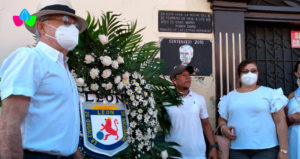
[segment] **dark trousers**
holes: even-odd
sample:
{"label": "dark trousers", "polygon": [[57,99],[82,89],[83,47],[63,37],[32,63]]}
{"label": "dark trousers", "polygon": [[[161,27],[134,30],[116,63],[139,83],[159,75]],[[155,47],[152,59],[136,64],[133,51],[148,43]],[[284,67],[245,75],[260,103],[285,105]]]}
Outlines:
{"label": "dark trousers", "polygon": [[73,155],[68,156],[64,156],[52,155],[44,153],[39,152],[35,152],[26,150],[22,151],[24,152],[24,156],[23,159],[73,159]]}
{"label": "dark trousers", "polygon": [[279,148],[277,145],[276,147],[265,149],[251,150],[253,149],[247,150],[240,150],[230,149],[230,151],[229,158],[232,159],[277,159],[277,157],[279,152]]}

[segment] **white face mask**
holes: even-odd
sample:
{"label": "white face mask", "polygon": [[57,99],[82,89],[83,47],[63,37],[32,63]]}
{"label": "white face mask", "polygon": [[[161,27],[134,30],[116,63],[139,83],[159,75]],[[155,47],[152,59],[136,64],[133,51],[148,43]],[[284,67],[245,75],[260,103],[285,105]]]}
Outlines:
{"label": "white face mask", "polygon": [[246,73],[248,74],[243,74],[241,78],[242,83],[248,86],[252,85],[257,82],[257,76],[258,78],[257,74],[250,72]]}
{"label": "white face mask", "polygon": [[299,88],[300,86],[300,78],[297,78],[297,84]]}
{"label": "white face mask", "polygon": [[56,37],[51,36],[47,34],[45,35],[56,40],[60,46],[67,50],[72,50],[76,47],[78,43],[79,31],[74,24],[68,25],[62,25],[57,28],[51,25],[47,24],[49,26],[54,29],[56,29],[55,36]]}

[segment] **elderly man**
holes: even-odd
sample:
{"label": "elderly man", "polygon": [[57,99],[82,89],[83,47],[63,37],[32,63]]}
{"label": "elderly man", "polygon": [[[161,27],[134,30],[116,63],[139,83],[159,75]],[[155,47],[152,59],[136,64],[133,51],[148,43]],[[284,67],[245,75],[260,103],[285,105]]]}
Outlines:
{"label": "elderly man", "polygon": [[180,147],[175,147],[182,155],[182,159],[206,159],[206,146],[204,138],[204,133],[207,138],[209,143],[209,149],[210,147],[208,158],[211,159],[217,159],[217,144],[215,143],[213,131],[212,130],[208,119],[208,115],[206,107],[206,103],[204,97],[199,95],[195,93],[190,90],[191,83],[191,79],[190,74],[194,73],[193,68],[194,67],[181,65],[182,66],[175,67],[171,73],[170,77],[177,90],[182,96],[182,105],[166,107],[169,116],[172,124],[170,135],[166,137],[166,141],[179,143]]}
{"label": "elderly man", "polygon": [[66,55],[71,50],[75,48],[78,42],[79,33],[86,29],[87,25],[85,20],[75,15],[75,11],[72,8],[69,1],[65,0],[43,0],[40,4],[38,12],[34,14],[37,18],[37,22],[34,27],[27,27],[28,30],[39,36],[39,41],[35,48],[20,48],[13,52],[4,62],[1,68],[0,73],[1,81],[0,85],[2,102],[2,113],[0,117],[0,159],[53,159],[62,158],[69,159],[79,157],[74,154],[77,150],[79,139],[80,124],[77,87],[68,68]]}

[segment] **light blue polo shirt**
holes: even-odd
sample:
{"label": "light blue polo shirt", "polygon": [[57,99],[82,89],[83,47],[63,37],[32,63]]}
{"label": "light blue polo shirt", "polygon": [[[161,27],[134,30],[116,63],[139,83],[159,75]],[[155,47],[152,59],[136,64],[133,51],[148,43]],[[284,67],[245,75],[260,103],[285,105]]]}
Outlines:
{"label": "light blue polo shirt", "polygon": [[24,120],[21,125],[22,141],[23,148],[34,151],[45,152],[51,154],[67,156],[75,152],[78,146],[80,125],[79,110],[79,102],[76,84],[68,68],[63,59],[63,54],[53,48],[42,42],[39,42],[35,48],[22,48],[18,49],[14,52],[4,61],[0,70],[1,84],[0,82],[1,96],[2,100],[11,95],[23,95],[31,98],[29,109]]}

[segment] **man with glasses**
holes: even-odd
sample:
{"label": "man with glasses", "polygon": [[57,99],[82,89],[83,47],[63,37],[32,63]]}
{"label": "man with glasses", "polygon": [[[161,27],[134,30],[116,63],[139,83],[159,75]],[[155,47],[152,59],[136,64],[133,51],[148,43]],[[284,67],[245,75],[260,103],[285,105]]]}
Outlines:
{"label": "man with glasses", "polygon": [[77,150],[79,139],[80,122],[78,101],[78,94],[76,84],[69,70],[67,63],[67,53],[77,46],[79,33],[83,31],[87,28],[87,24],[84,19],[75,15],[75,11],[68,0],[42,0],[39,6],[39,11],[34,14],[37,18],[37,22],[34,27],[30,27],[26,26],[29,31],[37,35],[38,43],[34,48],[20,48],[15,51],[4,61],[0,71],[0,75],[1,81],[0,86],[2,102],[2,113],[0,117],[0,159],[22,158],[27,159],[56,159],[60,158],[69,159],[80,157]]}

